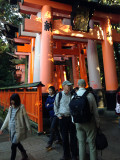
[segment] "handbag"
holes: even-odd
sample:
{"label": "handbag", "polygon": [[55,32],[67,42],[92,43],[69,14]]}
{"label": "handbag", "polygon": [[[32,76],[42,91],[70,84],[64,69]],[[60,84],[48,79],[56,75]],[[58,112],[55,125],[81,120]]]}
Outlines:
{"label": "handbag", "polygon": [[108,142],[106,137],[104,133],[102,133],[101,129],[97,129],[96,140],[95,138],[96,149],[99,150],[103,150],[108,147]]}
{"label": "handbag", "polygon": [[120,116],[120,105],[117,101],[116,105],[116,109],[115,107],[116,114]]}

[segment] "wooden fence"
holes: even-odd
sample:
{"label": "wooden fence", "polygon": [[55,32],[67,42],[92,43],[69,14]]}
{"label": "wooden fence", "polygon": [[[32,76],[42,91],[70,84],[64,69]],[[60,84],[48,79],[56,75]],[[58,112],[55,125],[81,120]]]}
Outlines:
{"label": "wooden fence", "polygon": [[8,109],[10,105],[10,98],[13,93],[18,93],[21,99],[21,103],[24,104],[25,107],[28,115],[31,120],[38,124],[38,132],[43,132],[43,122],[42,105],[42,88],[44,85],[40,82],[35,82],[37,83],[26,84],[17,86],[2,88],[0,88],[0,105],[4,107],[4,110]]}

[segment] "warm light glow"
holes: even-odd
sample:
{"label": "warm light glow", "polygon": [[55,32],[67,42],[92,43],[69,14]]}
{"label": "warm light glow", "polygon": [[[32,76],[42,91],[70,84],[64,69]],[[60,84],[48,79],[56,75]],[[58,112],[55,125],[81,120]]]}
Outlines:
{"label": "warm light glow", "polygon": [[64,80],[66,81],[67,80],[66,73],[64,70]]}
{"label": "warm light glow", "polygon": [[101,32],[97,31],[97,36],[99,40],[100,38],[100,33]]}
{"label": "warm light glow", "polygon": [[110,22],[109,18],[108,20],[108,24],[107,31],[107,39],[111,46],[112,44],[113,46],[112,36],[112,32]]}
{"label": "warm light glow", "polygon": [[49,58],[50,61],[53,62],[54,62],[54,59],[53,58]]}
{"label": "warm light glow", "polygon": [[59,34],[60,33],[59,30],[55,30],[54,32],[53,30],[53,34]]}
{"label": "warm light glow", "polygon": [[102,27],[99,27],[100,31],[101,31],[101,35],[102,35],[104,41],[104,36],[103,32]]}
{"label": "warm light glow", "polygon": [[57,77],[57,73],[55,73],[55,77]]}
{"label": "warm light glow", "polygon": [[47,11],[44,16],[44,18],[49,19],[51,19],[51,12]]}
{"label": "warm light glow", "polygon": [[81,37],[85,37],[84,36],[83,34],[78,34],[72,33],[71,36]]}
{"label": "warm light glow", "polygon": [[36,21],[42,22],[42,19],[39,17],[35,18]]}
{"label": "warm light glow", "polygon": [[100,74],[100,68],[99,67],[95,68],[99,71]]}
{"label": "warm light glow", "polygon": [[69,25],[65,25],[65,27],[63,29],[64,32],[70,32],[70,26]]}

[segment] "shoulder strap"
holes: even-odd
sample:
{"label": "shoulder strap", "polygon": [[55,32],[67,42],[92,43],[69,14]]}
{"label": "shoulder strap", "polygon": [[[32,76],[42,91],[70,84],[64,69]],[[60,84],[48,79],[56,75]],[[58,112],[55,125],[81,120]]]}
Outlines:
{"label": "shoulder strap", "polygon": [[59,92],[58,104],[59,103],[60,105],[60,101],[62,97],[62,92]]}
{"label": "shoulder strap", "polygon": [[84,94],[81,96],[84,97],[82,96],[86,97],[89,92],[86,90]]}
{"label": "shoulder strap", "polygon": [[73,98],[77,97],[78,96],[76,92],[75,91]]}

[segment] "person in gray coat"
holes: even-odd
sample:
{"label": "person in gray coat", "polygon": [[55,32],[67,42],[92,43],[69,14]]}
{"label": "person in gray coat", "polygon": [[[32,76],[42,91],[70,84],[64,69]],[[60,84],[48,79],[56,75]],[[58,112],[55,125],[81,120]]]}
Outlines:
{"label": "person in gray coat", "polygon": [[[97,108],[96,101],[93,94],[88,92],[87,97],[89,104],[90,110],[92,114],[92,118],[90,122],[82,123],[83,124],[77,123],[75,123],[77,132],[77,136],[79,145],[79,160],[86,160],[86,141],[88,142],[90,150],[90,160],[96,160],[97,158],[97,154],[95,142],[96,133],[96,129],[99,128],[99,123],[100,121]],[[80,79],[78,82],[79,90],[77,91],[77,95],[80,96],[82,96],[85,92],[86,91],[85,86],[86,88],[86,83],[84,79]]]}
{"label": "person in gray coat", "polygon": [[22,160],[27,160],[28,158],[28,157],[24,148],[20,142],[26,138],[27,138],[27,131],[28,129],[31,133],[31,129],[28,117],[26,112],[25,109],[24,105],[21,104],[20,98],[18,94],[13,94],[10,98],[10,106],[8,112],[8,113],[4,122],[0,130],[0,134],[2,134],[3,131],[7,126],[10,134],[10,139],[12,144],[11,147],[11,160],[15,160],[16,156],[16,152],[17,146],[20,151],[22,155]]}

